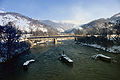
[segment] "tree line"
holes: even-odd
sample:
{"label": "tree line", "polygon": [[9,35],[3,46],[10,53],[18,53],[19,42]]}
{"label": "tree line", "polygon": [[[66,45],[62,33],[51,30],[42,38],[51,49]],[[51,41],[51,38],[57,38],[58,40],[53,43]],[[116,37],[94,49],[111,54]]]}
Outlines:
{"label": "tree line", "polygon": [[116,37],[119,37],[120,33],[120,20],[117,20],[116,23],[109,22],[105,22],[103,27],[87,27],[87,25],[85,29],[77,29],[74,33],[74,34],[83,35],[91,35],[92,36],[97,35],[101,36],[106,37],[109,35],[109,36],[114,35],[116,35]]}
{"label": "tree line", "polygon": [[[85,28],[87,29],[77,29],[75,32],[75,34],[79,35],[83,35],[85,37],[79,38],[78,37],[78,41],[81,42],[85,43],[89,43],[92,44],[90,43],[101,45],[107,48],[108,46],[119,45],[120,45],[120,20],[117,20],[116,23],[108,22],[109,23],[104,23],[104,26],[102,28],[96,27],[89,27],[91,28],[87,27]],[[115,36],[112,36],[113,35]]]}

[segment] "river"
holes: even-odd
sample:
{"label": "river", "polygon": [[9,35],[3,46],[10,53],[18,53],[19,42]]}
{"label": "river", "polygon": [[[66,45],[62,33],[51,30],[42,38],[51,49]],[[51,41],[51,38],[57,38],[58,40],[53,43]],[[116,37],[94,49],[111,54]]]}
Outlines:
{"label": "river", "polygon": [[[118,63],[109,63],[98,60],[95,60],[91,59],[91,56],[97,54],[97,53],[101,53],[111,57],[115,59],[120,59],[120,55],[118,54],[114,54],[100,50],[99,51],[94,48],[80,45],[81,44],[75,44],[74,40],[67,40],[59,42],[57,45],[53,45],[52,43],[35,46],[31,49],[23,54],[22,54],[16,59],[12,60],[11,63],[4,64],[0,64],[0,80],[120,80],[120,64]],[[58,60],[60,54],[64,51],[66,55],[67,55],[74,61],[73,66],[66,64]],[[30,64],[27,71],[24,71],[22,65],[27,59],[34,59],[36,60],[34,63]]]}

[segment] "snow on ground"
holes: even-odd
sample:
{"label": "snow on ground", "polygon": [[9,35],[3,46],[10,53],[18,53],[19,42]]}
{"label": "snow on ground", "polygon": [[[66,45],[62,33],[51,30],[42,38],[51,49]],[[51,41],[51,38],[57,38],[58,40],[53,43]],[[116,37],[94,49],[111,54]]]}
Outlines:
{"label": "snow on ground", "polygon": [[3,25],[2,18],[2,16],[0,16],[0,25]]}
{"label": "snow on ground", "polygon": [[30,32],[30,30],[29,23],[31,22],[25,19],[21,19],[20,17],[17,19],[20,19],[16,21],[16,26],[20,26],[18,27],[22,30],[26,30],[24,31]]}
{"label": "snow on ground", "polygon": [[120,17],[120,14],[118,14],[114,17]]}
{"label": "snow on ground", "polygon": [[29,24],[30,22],[28,20],[20,18],[21,17],[17,17],[7,14],[9,15],[1,16],[0,17],[0,25],[5,25],[9,22],[14,22],[17,27],[21,30],[25,30],[29,32],[30,31],[29,28]]}
{"label": "snow on ground", "polygon": [[64,32],[64,29],[57,27],[59,28],[55,28],[59,31],[62,32]]}
{"label": "snow on ground", "polygon": [[42,27],[39,27],[38,29],[44,32],[47,32],[47,29]]}
{"label": "snow on ground", "polygon": [[[106,51],[114,53],[120,53],[120,46],[119,46],[113,45],[115,46],[109,47],[108,46]],[[92,47],[97,48],[104,50],[105,50],[105,47],[103,47],[99,45],[95,44],[90,44],[82,43],[80,44]]]}

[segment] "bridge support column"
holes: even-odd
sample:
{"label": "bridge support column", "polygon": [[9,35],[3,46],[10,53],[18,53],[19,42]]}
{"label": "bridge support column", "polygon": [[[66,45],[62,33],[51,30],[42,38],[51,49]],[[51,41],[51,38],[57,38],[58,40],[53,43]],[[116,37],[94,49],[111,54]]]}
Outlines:
{"label": "bridge support column", "polygon": [[75,41],[77,41],[77,37],[75,37]]}
{"label": "bridge support column", "polygon": [[29,43],[31,46],[30,48],[34,47],[33,46],[33,41],[31,40],[25,39],[25,41]]}
{"label": "bridge support column", "polygon": [[57,44],[57,38],[54,39],[54,44]]}

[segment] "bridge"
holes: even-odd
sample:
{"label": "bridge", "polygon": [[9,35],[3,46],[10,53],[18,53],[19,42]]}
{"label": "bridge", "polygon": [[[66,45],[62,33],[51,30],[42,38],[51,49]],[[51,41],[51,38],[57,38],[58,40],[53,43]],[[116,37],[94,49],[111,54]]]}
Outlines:
{"label": "bridge", "polygon": [[32,45],[36,44],[37,43],[41,43],[52,42],[53,40],[54,44],[57,44],[58,40],[72,39],[75,39],[76,41],[77,37],[82,37],[82,35],[55,35],[53,36],[33,36],[27,37],[26,41],[30,42]]}
{"label": "bridge", "polygon": [[48,38],[63,38],[76,37],[82,37],[84,35],[57,35],[53,36],[31,36],[26,39],[35,39]]}

